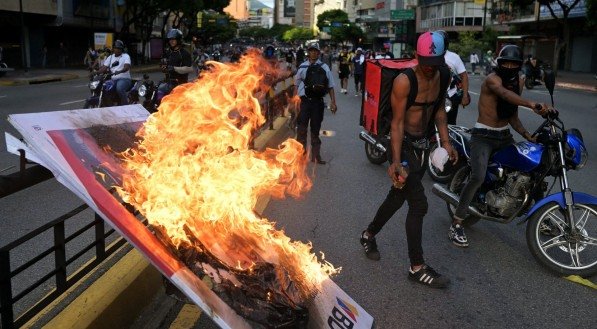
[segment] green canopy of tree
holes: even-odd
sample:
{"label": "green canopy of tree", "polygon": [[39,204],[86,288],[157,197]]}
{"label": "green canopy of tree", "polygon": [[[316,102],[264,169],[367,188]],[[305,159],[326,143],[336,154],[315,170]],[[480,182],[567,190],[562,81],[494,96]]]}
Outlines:
{"label": "green canopy of tree", "polygon": [[283,38],[284,41],[303,41],[307,40],[312,39],[314,35],[314,31],[313,30],[308,28],[294,27],[284,33]]}
{"label": "green canopy of tree", "polygon": [[341,27],[331,28],[331,33],[330,33],[332,41],[339,43],[349,42],[353,44],[357,44],[361,41],[365,39],[365,34],[361,28],[355,25],[351,24],[346,24]]}
{"label": "green canopy of tree", "polygon": [[585,3],[587,15],[587,20],[590,26],[596,26],[597,24],[597,0],[585,0]]}
{"label": "green canopy of tree", "polygon": [[326,26],[330,26],[332,22],[343,23],[348,23],[349,21],[347,13],[339,9],[335,9],[333,10],[329,10],[325,11],[317,16],[317,27],[321,30]]}

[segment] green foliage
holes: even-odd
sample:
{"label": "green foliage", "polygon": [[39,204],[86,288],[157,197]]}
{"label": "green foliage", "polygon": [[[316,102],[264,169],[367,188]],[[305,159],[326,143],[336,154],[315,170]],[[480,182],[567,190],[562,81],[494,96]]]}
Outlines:
{"label": "green foliage", "polygon": [[353,44],[359,44],[359,39],[363,40],[365,39],[365,35],[362,29],[355,25],[350,24],[346,24],[341,27],[331,29],[331,37],[332,41],[339,43],[350,42]]}
{"label": "green foliage", "polygon": [[278,40],[282,40],[285,32],[293,28],[291,25],[281,24],[273,24],[275,25],[270,28],[270,35],[272,38],[276,38]]}
{"label": "green foliage", "polygon": [[486,46],[482,40],[478,37],[476,32],[470,31],[466,31],[464,32],[460,32],[458,40],[451,40],[449,45],[449,49],[462,57],[468,56],[472,52],[478,50],[484,51]]}
{"label": "green foliage", "polygon": [[283,38],[284,41],[303,41],[308,40],[313,38],[314,34],[313,30],[308,28],[306,28],[294,27],[284,33]]}
{"label": "green foliage", "polygon": [[329,10],[325,11],[317,16],[317,26],[321,31],[325,26],[329,26],[332,22],[347,23],[349,22],[347,13],[339,9],[335,9],[333,10]]}
{"label": "green foliage", "polygon": [[[204,14],[204,23],[199,31],[196,32],[205,44],[220,43],[227,41],[235,37],[237,29],[237,24],[233,17],[228,14],[221,14]],[[226,19],[226,24],[218,24],[218,22]]]}

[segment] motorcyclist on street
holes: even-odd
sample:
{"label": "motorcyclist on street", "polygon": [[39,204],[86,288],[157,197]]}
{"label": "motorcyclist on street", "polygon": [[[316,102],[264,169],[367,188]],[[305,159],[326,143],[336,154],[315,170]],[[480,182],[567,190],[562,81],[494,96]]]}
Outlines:
{"label": "motorcyclist on street", "polygon": [[540,70],[537,63],[537,58],[531,55],[528,55],[526,60],[524,63],[524,72],[526,76],[526,79],[531,79],[532,83],[534,84],[536,80],[540,80],[541,78]]}
{"label": "motorcyclist on street", "polygon": [[534,142],[534,137],[525,129],[518,116],[518,106],[524,106],[530,109],[538,115],[545,115],[549,110],[547,105],[525,99],[520,96],[524,85],[524,77],[518,76],[523,62],[522,50],[517,45],[507,45],[502,48],[497,59],[497,66],[494,71],[486,77],[482,84],[478,105],[478,119],[471,133],[471,175],[460,195],[460,201],[454,215],[453,222],[449,230],[449,239],[458,247],[468,247],[468,241],[462,225],[467,216],[467,210],[478,188],[483,184],[490,156],[495,151],[514,143],[508,125],[527,140]]}
{"label": "motorcyclist on street", "polygon": [[464,107],[470,104],[469,83],[468,74],[464,64],[459,55],[449,50],[449,38],[448,33],[442,30],[438,30],[437,33],[443,34],[445,47],[446,51],[444,57],[446,64],[450,69],[452,76],[453,77],[447,93],[448,98],[451,102],[452,106],[451,110],[447,114],[448,124],[455,125],[457,119],[458,111],[460,104]]}
{"label": "motorcyclist on street", "polygon": [[167,37],[169,48],[161,62],[161,69],[166,75],[167,84],[160,85],[160,90],[168,93],[175,87],[180,84],[188,82],[188,77],[189,73],[193,72],[191,55],[187,50],[183,48],[182,39],[183,33],[177,29],[173,29],[168,32]]}
{"label": "motorcyclist on street", "polygon": [[104,60],[102,66],[99,68],[98,73],[102,74],[108,71],[112,74],[111,78],[114,82],[119,99],[119,105],[124,105],[128,104],[127,92],[132,88],[133,84],[130,73],[131,63],[130,56],[123,51],[125,47],[124,42],[120,40],[116,40],[113,47],[113,53]]}

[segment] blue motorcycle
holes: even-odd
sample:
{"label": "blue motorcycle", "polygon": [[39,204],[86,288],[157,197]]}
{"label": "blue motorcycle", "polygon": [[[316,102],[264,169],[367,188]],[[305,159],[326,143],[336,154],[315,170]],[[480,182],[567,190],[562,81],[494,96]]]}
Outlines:
{"label": "blue motorcycle", "polygon": [[[597,274],[597,198],[591,195],[574,191],[570,188],[567,174],[568,170],[581,170],[587,162],[588,154],[580,131],[576,129],[566,129],[557,112],[547,114],[544,121],[532,136],[537,136],[537,143],[523,141],[507,147],[496,152],[491,156],[485,180],[468,209],[468,215],[463,224],[467,226],[473,225],[481,219],[502,223],[509,223],[519,216],[527,222],[526,237],[528,247],[536,260],[550,270],[566,275],[577,275],[585,277]],[[459,200],[459,195],[471,173],[470,165],[466,165],[457,171],[446,187],[435,183],[432,191],[446,202],[451,219]],[[467,130],[462,130],[454,137],[462,146],[467,157],[470,153],[470,135]],[[555,178],[552,187],[559,177],[560,191],[549,196],[547,180],[548,176]],[[545,83],[552,97],[552,106],[555,80],[552,72],[546,72]]]}

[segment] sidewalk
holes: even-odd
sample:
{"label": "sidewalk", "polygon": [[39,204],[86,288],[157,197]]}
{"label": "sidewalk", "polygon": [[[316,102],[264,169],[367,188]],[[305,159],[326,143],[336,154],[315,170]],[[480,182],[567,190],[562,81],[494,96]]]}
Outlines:
{"label": "sidewalk", "polygon": [[[89,76],[89,71],[82,68],[48,69],[32,68],[27,72],[21,69],[5,73],[7,74],[3,77],[0,77],[0,86],[12,86],[32,84],[38,84],[51,82],[71,80]],[[158,71],[160,67],[156,64],[145,64],[147,65],[134,66],[131,70],[131,74],[140,73]]]}
{"label": "sidewalk", "polygon": [[[597,83],[596,74],[592,73],[576,72],[560,70],[557,72],[556,83],[556,88],[562,88],[586,91],[591,92],[597,92]],[[477,67],[475,76],[479,76],[484,77],[483,70],[481,66]],[[471,68],[470,63],[465,63],[465,66],[470,76],[471,73]]]}

